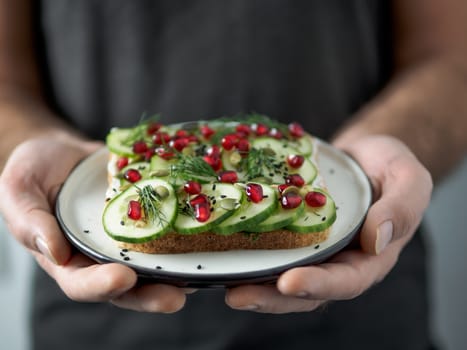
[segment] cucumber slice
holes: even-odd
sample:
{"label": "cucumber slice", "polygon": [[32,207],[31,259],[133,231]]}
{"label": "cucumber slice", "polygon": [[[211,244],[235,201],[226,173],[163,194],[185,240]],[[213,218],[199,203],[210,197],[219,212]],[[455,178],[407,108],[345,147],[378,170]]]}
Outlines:
{"label": "cucumber slice", "polygon": [[[262,148],[271,148],[275,153],[275,157],[280,161],[287,162],[287,156],[295,154],[303,154],[287,142],[267,137],[259,138],[253,141],[252,146],[259,149]],[[315,166],[307,156],[305,156],[304,162],[300,168],[295,169],[287,166],[288,174],[300,174],[307,184],[311,183],[317,176],[317,170]],[[277,184],[280,183],[284,183],[284,178],[283,174],[278,174],[274,173],[272,177],[272,182]],[[269,171],[264,168],[263,173],[268,175]]]}
{"label": "cucumber slice", "polygon": [[219,224],[217,227],[213,228],[214,232],[219,234],[226,235],[246,230],[261,222],[267,218],[276,210],[278,202],[276,192],[272,187],[262,184],[263,192],[263,200],[258,203],[251,202],[245,199],[239,209],[231,216]]}
{"label": "cucumber slice", "polygon": [[201,186],[201,192],[210,198],[212,211],[209,219],[205,222],[199,222],[192,216],[179,211],[179,213],[175,222],[174,223],[174,228],[178,233],[185,234],[194,234],[209,231],[214,227],[235,213],[238,209],[242,201],[243,193],[239,188],[231,184],[218,183],[214,184],[205,184]]}
{"label": "cucumber slice", "polygon": [[254,226],[249,229],[250,232],[258,233],[263,232],[268,232],[280,229],[286,226],[292,224],[296,220],[302,215],[305,206],[303,202],[297,208],[293,209],[284,209],[280,204],[274,213],[265,220]]}
{"label": "cucumber slice", "polygon": [[323,193],[327,197],[325,206],[315,208],[305,205],[305,209],[301,216],[291,224],[286,227],[288,230],[301,233],[307,233],[318,232],[322,231],[326,229],[332,225],[336,219],[336,210],[335,203],[332,199],[324,190],[316,188],[312,188],[313,191],[317,191]]}
{"label": "cucumber slice", "polygon": [[[115,197],[108,203],[104,211],[102,219],[103,225],[105,232],[115,240],[130,243],[143,243],[157,238],[169,231],[176,218],[178,208],[176,195],[174,189],[168,182],[158,179],[149,179],[140,181]],[[148,185],[153,187],[162,186],[168,190],[168,195],[161,202],[159,213],[161,220],[150,223],[145,223],[141,220],[135,221],[127,217],[128,204],[130,200],[137,200],[139,197],[137,188],[141,189]]]}
{"label": "cucumber slice", "polygon": [[299,151],[302,155],[306,155],[308,156],[312,154],[313,150],[313,140],[311,136],[307,134],[305,134],[305,135],[291,142],[291,146]]}
{"label": "cucumber slice", "polygon": [[125,143],[126,140],[132,136],[135,132],[135,128],[113,128],[107,136],[106,139],[106,144],[109,150],[113,153],[117,154],[121,156],[130,157],[135,157],[132,146]]}

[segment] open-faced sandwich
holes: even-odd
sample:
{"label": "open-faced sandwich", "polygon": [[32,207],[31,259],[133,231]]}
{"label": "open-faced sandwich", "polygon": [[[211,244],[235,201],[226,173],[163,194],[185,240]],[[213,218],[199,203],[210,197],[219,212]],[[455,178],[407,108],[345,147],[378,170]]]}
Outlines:
{"label": "open-faced sandwich", "polygon": [[336,217],[335,203],[326,190],[315,161],[317,156],[313,138],[297,123],[285,125],[260,115],[248,115],[239,119],[224,119],[163,126],[157,121],[149,119],[132,128],[112,128],[106,140],[110,155],[108,166],[109,186],[102,220],[105,231],[123,248],[149,253],[180,253],[200,251],[218,251],[238,249],[291,249],[319,243],[325,240]]}

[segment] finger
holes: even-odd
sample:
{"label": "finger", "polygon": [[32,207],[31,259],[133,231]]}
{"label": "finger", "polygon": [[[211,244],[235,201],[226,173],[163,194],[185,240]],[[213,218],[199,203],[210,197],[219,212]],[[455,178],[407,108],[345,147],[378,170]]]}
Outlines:
{"label": "finger", "polygon": [[234,288],[227,291],[225,299],[226,304],[234,309],[252,311],[263,313],[272,313],[277,314],[293,312],[300,312],[311,311],[322,305],[325,302],[321,300],[306,300],[306,299],[293,296],[288,296],[280,293],[274,286],[247,285]]}
{"label": "finger", "polygon": [[279,279],[277,283],[277,287],[280,292],[286,295],[312,299],[335,300],[346,300],[354,298],[360,295],[366,290],[383,279],[390,270],[395,265],[402,244],[393,242],[383,254],[379,255],[370,255],[358,250],[354,250],[344,251],[338,254],[329,262],[314,266],[295,268],[284,273]]}
{"label": "finger", "polygon": [[97,302],[108,301],[123,294],[132,288],[136,285],[137,278],[136,273],[131,269],[123,265],[114,263],[106,264],[97,264],[92,260],[81,254],[75,254],[65,266],[57,266],[52,263],[42,255],[37,253],[33,253],[40,266],[52,277],[53,277],[59,286],[68,297],[73,300],[83,302]]}
{"label": "finger", "polygon": [[186,299],[184,291],[176,287],[162,284],[145,284],[147,285],[138,286],[123,294],[118,297],[111,300],[114,305],[124,308],[142,312],[173,313],[180,310],[184,306]]}
{"label": "finger", "polygon": [[382,195],[370,208],[360,234],[360,241],[363,251],[372,254],[380,254],[391,241],[403,237],[408,240],[419,224],[430,200],[432,185],[430,174],[412,157],[407,156],[393,158],[385,168],[386,170],[379,181],[374,181],[375,184],[379,184],[380,188],[374,189]]}

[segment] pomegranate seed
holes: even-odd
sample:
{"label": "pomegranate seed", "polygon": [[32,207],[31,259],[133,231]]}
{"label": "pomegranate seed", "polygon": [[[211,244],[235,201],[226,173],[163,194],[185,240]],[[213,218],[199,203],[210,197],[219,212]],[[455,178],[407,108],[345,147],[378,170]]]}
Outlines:
{"label": "pomegranate seed", "polygon": [[247,196],[252,202],[257,203],[261,202],[263,198],[263,189],[261,185],[257,184],[250,183],[246,185],[246,192]]}
{"label": "pomegranate seed", "polygon": [[198,137],[195,135],[190,135],[189,134],[188,139],[189,142],[198,143],[199,141]]}
{"label": "pomegranate seed", "polygon": [[137,220],[141,219],[142,213],[141,206],[139,202],[134,200],[130,200],[128,205],[128,209],[127,214],[129,218],[133,220]]}
{"label": "pomegranate seed", "polygon": [[279,194],[282,194],[285,189],[291,186],[290,184],[282,184],[278,185],[278,190]]}
{"label": "pomegranate seed", "polygon": [[281,197],[281,206],[285,209],[292,209],[296,208],[302,203],[302,199],[300,195],[297,193],[293,192],[289,192],[287,193]]}
{"label": "pomegranate seed", "polygon": [[194,212],[196,220],[200,222],[205,222],[209,219],[211,214],[210,207],[208,203],[202,203],[194,206]]}
{"label": "pomegranate seed", "polygon": [[219,171],[222,167],[222,163],[221,159],[217,156],[218,157],[212,157],[207,155],[203,157],[204,161],[210,165],[213,169],[215,171]]}
{"label": "pomegranate seed", "polygon": [[168,144],[171,138],[169,134],[165,132],[157,132],[152,136],[152,140],[155,145],[163,145]]}
{"label": "pomegranate seed", "polygon": [[259,123],[254,126],[254,128],[253,128],[257,136],[263,136],[269,133],[269,127],[263,124]]}
{"label": "pomegranate seed", "polygon": [[303,165],[304,161],[304,157],[301,155],[296,155],[292,154],[287,157],[287,163],[290,167],[295,168],[299,168]]}
{"label": "pomegranate seed", "polygon": [[197,205],[204,204],[209,204],[209,200],[207,196],[204,194],[198,194],[198,195],[190,200],[190,205],[193,207]]}
{"label": "pomegranate seed", "polygon": [[175,157],[175,153],[174,152],[163,147],[160,147],[155,150],[155,152],[156,154],[165,160],[169,160]]}
{"label": "pomegranate seed", "polygon": [[305,201],[308,206],[313,207],[320,207],[325,205],[327,200],[325,195],[319,192],[315,191],[309,191],[305,196]]}
{"label": "pomegranate seed", "polygon": [[162,126],[162,125],[163,124],[155,122],[157,123],[150,123],[147,128],[147,133],[148,135],[152,135],[156,133]]}
{"label": "pomegranate seed", "polygon": [[188,131],[181,129],[180,129],[175,132],[175,138],[185,138],[189,136],[189,135]]}
{"label": "pomegranate seed", "polygon": [[148,149],[145,153],[144,157],[145,161],[149,162],[154,154],[155,154],[155,150],[153,148],[149,148],[151,149]]}
{"label": "pomegranate seed", "polygon": [[175,149],[180,152],[181,151],[187,146],[189,142],[188,138],[184,137],[185,138],[178,138],[169,142],[169,146]]}
{"label": "pomegranate seed", "polygon": [[269,137],[270,136],[276,139],[281,139],[283,136],[282,132],[275,128],[272,128],[269,133]]}
{"label": "pomegranate seed", "polygon": [[239,139],[237,135],[235,134],[227,134],[222,138],[221,143],[222,147],[226,150],[232,150],[238,143]]}
{"label": "pomegranate seed", "polygon": [[132,168],[125,171],[124,176],[124,178],[128,181],[132,183],[134,183],[138,181],[142,178],[141,173],[137,170]]}
{"label": "pomegranate seed", "polygon": [[248,140],[246,139],[241,139],[238,141],[237,148],[241,156],[246,156],[248,153],[250,149],[250,144]]}
{"label": "pomegranate seed", "polygon": [[143,141],[136,141],[133,145],[133,147],[132,148],[134,153],[139,154],[144,154],[148,149],[148,148],[147,144]]}
{"label": "pomegranate seed", "polygon": [[191,181],[187,181],[184,185],[184,191],[189,194],[191,195],[200,194],[201,190],[201,186],[198,182],[190,180]]}
{"label": "pomegranate seed", "polygon": [[299,187],[302,187],[305,183],[304,179],[298,174],[293,174],[286,176],[286,178],[285,179],[287,184],[292,185]]}
{"label": "pomegranate seed", "polygon": [[124,157],[121,157],[117,159],[116,165],[119,171],[120,170],[121,170],[128,165],[129,161],[128,158]]}
{"label": "pomegranate seed", "polygon": [[200,127],[200,131],[202,135],[205,139],[210,139],[210,138],[215,132],[215,130],[211,129],[208,125],[204,125]]}
{"label": "pomegranate seed", "polygon": [[246,124],[240,124],[236,126],[236,130],[238,134],[239,133],[243,135],[243,137],[248,136],[250,134],[251,130],[250,126]]}
{"label": "pomegranate seed", "polygon": [[298,123],[297,122],[293,122],[288,125],[288,128],[291,136],[294,137],[299,138],[303,136],[304,134],[304,130],[302,126]]}
{"label": "pomegranate seed", "polygon": [[234,183],[238,181],[238,176],[236,172],[234,171],[222,171],[224,172],[220,172],[218,176],[218,180],[223,183]]}
{"label": "pomegranate seed", "polygon": [[206,155],[210,157],[216,158],[220,157],[221,153],[220,147],[217,145],[211,145],[206,151]]}

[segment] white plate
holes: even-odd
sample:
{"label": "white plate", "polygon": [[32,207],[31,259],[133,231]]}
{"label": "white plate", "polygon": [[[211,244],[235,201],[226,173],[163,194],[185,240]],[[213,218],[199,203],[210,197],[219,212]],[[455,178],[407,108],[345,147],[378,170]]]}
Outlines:
{"label": "white plate", "polygon": [[326,241],[318,245],[295,249],[281,250],[243,250],[220,252],[177,254],[147,254],[129,251],[122,251],[104,231],[101,220],[107,185],[107,171],[108,151],[104,148],[88,157],[76,166],[61,188],[56,204],[56,215],[66,236],[80,251],[99,262],[118,262],[132,267],[139,275],[141,279],[149,279],[181,286],[202,287],[222,287],[248,283],[273,282],[279,274],[293,267],[321,262],[343,248],[350,242],[361,226],[371,202],[371,186],[366,176],[359,166],[349,157],[325,142],[317,140],[316,145],[318,152],[318,166],[337,207],[337,218]]}

